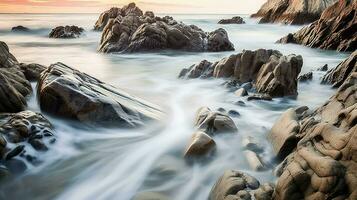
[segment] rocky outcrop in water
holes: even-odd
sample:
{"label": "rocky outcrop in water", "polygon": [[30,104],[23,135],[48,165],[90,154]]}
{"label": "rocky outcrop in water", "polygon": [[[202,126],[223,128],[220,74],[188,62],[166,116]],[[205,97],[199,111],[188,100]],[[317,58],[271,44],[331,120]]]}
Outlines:
{"label": "rocky outcrop in water", "polygon": [[150,119],[158,119],[162,114],[160,110],[154,106],[146,102],[128,94],[121,90],[98,80],[86,74],[72,68],[61,63],[57,63],[50,66],[47,70],[42,73],[38,83],[37,91],[40,106],[42,110],[53,115],[69,119],[76,120],[89,125],[94,126],[98,125],[103,126],[112,126],[132,128],[144,124],[144,121]]}
{"label": "rocky outcrop in water", "polygon": [[252,17],[261,17],[259,23],[274,23],[295,24],[305,24],[310,23],[318,19],[323,11],[332,4],[338,0],[268,0],[260,9],[257,13],[252,15]]}
{"label": "rocky outcrop in water", "polygon": [[21,111],[25,109],[27,105],[26,101],[26,97],[33,91],[29,82],[25,77],[21,70],[18,62],[14,56],[9,52],[9,49],[6,43],[0,41],[0,112],[17,112]]}
{"label": "rocky outcrop in water", "polygon": [[[287,120],[278,120],[278,123],[274,125],[282,128],[276,129],[290,138],[294,137],[294,142],[289,144],[289,151],[284,153],[287,154],[292,151],[284,160],[277,171],[279,176],[274,194],[274,199],[314,199],[318,200],[329,199],[357,199],[357,168],[355,155],[357,148],[357,73],[353,72],[344,82],[339,88],[334,96],[324,105],[312,112],[307,112],[300,117],[285,114],[281,117]],[[276,144],[283,142],[285,140],[278,141],[281,137],[274,138]],[[272,145],[277,147],[282,145]]]}
{"label": "rocky outcrop in water", "polygon": [[252,193],[256,200],[265,200],[270,199],[274,189],[273,185],[269,184],[263,184],[261,187],[258,180],[251,176],[242,172],[233,170],[227,170],[217,181],[211,190],[208,200],[248,200],[252,199]]}
{"label": "rocky outcrop in water", "polygon": [[[22,112],[11,114],[0,114],[0,163],[4,165],[0,170],[0,174],[7,175],[20,173],[27,168],[23,160],[25,160],[34,165],[38,165],[41,160],[39,152],[47,151],[51,143],[55,142],[54,132],[51,124],[43,115],[29,111],[22,111]],[[5,177],[0,175],[0,179]]]}
{"label": "rocky outcrop in water", "polygon": [[292,43],[301,44],[309,47],[316,48],[333,50],[342,51],[353,51],[357,49],[357,12],[356,14],[357,6],[357,1],[353,0],[340,0],[325,10],[322,14],[319,20],[316,21],[310,25],[303,28],[294,34],[290,34],[277,42],[281,43]]}
{"label": "rocky outcrop in water", "polygon": [[31,30],[29,28],[19,25],[20,26],[12,27],[11,31],[14,32],[28,32]]}
{"label": "rocky outcrop in water", "polygon": [[303,74],[298,77],[298,81],[300,82],[304,82],[311,81],[313,78],[313,73],[312,72],[308,72],[308,73]]}
{"label": "rocky outcrop in water", "polygon": [[357,72],[357,51],[354,51],[348,58],[339,64],[336,68],[332,69],[326,73],[322,80],[322,83],[332,84],[334,86],[332,87],[337,87],[341,86],[344,81],[354,72]]}
{"label": "rocky outcrop in water", "polygon": [[53,29],[52,30],[49,35],[50,38],[59,38],[66,39],[75,38],[79,38],[84,31],[84,29],[80,27],[76,26],[59,26]]}
{"label": "rocky outcrop in water", "polygon": [[20,67],[27,80],[32,81],[38,81],[39,78],[41,73],[46,69],[46,67],[42,65],[34,63],[28,64],[22,63],[21,62]]}
{"label": "rocky outcrop in water", "polygon": [[154,12],[146,12],[145,14],[133,3],[132,3],[122,8],[113,8],[103,13],[99,18],[95,26],[95,29],[99,30],[103,29],[100,45],[98,49],[102,52],[108,53],[113,52],[134,52],[160,50],[166,49],[192,51],[202,52],[203,51],[227,51],[234,50],[233,44],[229,41],[227,32],[223,29],[219,29],[210,33],[205,32],[199,28],[193,25],[187,25],[181,22],[177,22],[173,18],[168,16],[164,17],[155,17]]}
{"label": "rocky outcrop in water", "polygon": [[200,131],[197,131],[197,132],[193,134],[188,146],[187,146],[184,154],[185,158],[197,158],[202,157],[208,155],[215,150],[216,146],[216,144],[212,137],[211,137],[204,132]]}
{"label": "rocky outcrop in water", "polygon": [[232,55],[214,63],[209,62],[205,60],[196,65],[193,65],[189,68],[181,70],[179,77],[184,78],[229,78],[235,81],[238,85],[242,85],[243,83],[252,82],[257,92],[267,94],[273,97],[289,96],[293,96],[297,95],[297,78],[301,70],[303,62],[301,56],[292,55],[284,56],[279,52],[280,51],[260,49],[255,51],[246,50],[238,54]]}
{"label": "rocky outcrop in water", "polygon": [[218,22],[218,24],[245,24],[245,22],[242,17],[238,16],[234,16],[236,17],[232,17],[231,19],[223,19]]}

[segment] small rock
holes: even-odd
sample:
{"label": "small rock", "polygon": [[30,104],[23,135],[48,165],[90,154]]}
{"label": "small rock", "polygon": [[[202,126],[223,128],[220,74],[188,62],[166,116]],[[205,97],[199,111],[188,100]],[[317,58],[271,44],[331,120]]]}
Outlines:
{"label": "small rock", "polygon": [[7,153],[5,157],[6,160],[9,160],[18,155],[24,150],[25,146],[24,145],[20,145],[16,147]]}
{"label": "small rock", "polygon": [[222,113],[226,113],[226,110],[223,108],[219,108],[216,110]]}
{"label": "small rock", "polygon": [[241,101],[237,101],[235,104],[243,107],[246,106],[245,102],[240,100]]}
{"label": "small rock", "polygon": [[249,165],[250,166],[252,170],[257,171],[261,171],[266,169],[266,168],[259,157],[255,152],[249,150],[245,150],[244,153]]}
{"label": "small rock", "polygon": [[232,117],[239,117],[240,115],[240,113],[239,112],[234,110],[230,110],[229,112],[228,110],[228,115]]}
{"label": "small rock", "polygon": [[317,71],[328,71],[328,64],[325,64],[325,65],[317,69]]}
{"label": "small rock", "polygon": [[14,27],[10,30],[13,32],[28,32],[31,30],[28,28],[20,25],[15,27]]}
{"label": "small rock", "polygon": [[238,196],[238,200],[251,200],[251,195],[248,191],[244,190],[241,190],[235,195]]}
{"label": "small rock", "polygon": [[298,80],[301,82],[311,81],[313,78],[313,73],[312,72],[308,72],[308,73],[301,75],[298,77]]}
{"label": "small rock", "polygon": [[216,143],[215,142],[210,136],[205,133],[201,131],[197,131],[199,132],[194,133],[191,139],[191,141],[186,150],[184,154],[185,158],[190,158],[199,157],[203,156],[208,155],[213,151],[214,151],[216,147]]}
{"label": "small rock", "polygon": [[39,151],[47,151],[48,149],[48,147],[39,139],[33,139],[28,142],[31,144],[33,148]]}
{"label": "small rock", "polygon": [[250,101],[255,100],[259,100],[272,101],[272,97],[270,95],[266,94],[255,94],[253,95],[248,97],[247,100]]}
{"label": "small rock", "polygon": [[242,88],[239,89],[235,91],[235,95],[239,97],[248,96],[248,93],[246,89],[242,87]]}
{"label": "small rock", "polygon": [[218,24],[243,24],[245,23],[242,17],[238,16],[236,16],[230,19],[223,19],[218,22]]}
{"label": "small rock", "polygon": [[253,85],[251,82],[246,82],[248,83],[243,83],[241,86],[241,88],[245,89],[246,91],[250,91],[248,90],[252,89]]}
{"label": "small rock", "polygon": [[76,38],[80,37],[80,36],[84,31],[84,29],[80,27],[76,26],[60,26],[53,29],[52,30],[49,35],[50,38],[64,38],[62,39],[69,38]]}
{"label": "small rock", "polygon": [[263,183],[258,189],[254,191],[254,196],[256,200],[271,200],[273,196],[274,188],[275,187],[274,184],[270,183]]}

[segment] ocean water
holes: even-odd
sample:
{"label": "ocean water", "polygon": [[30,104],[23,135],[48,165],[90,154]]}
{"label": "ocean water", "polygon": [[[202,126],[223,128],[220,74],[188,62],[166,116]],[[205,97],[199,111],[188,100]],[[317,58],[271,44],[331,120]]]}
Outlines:
{"label": "ocean water", "polygon": [[[178,200],[198,200],[207,199],[211,188],[220,175],[227,169],[236,169],[253,175],[262,183],[276,181],[271,169],[260,172],[252,172],[242,152],[241,139],[247,136],[251,136],[264,146],[263,161],[275,165],[271,148],[266,136],[275,121],[287,108],[305,105],[314,108],[324,103],[334,92],[329,86],[318,84],[323,73],[315,70],[327,63],[331,69],[349,55],[332,51],[319,50],[291,44],[283,45],[274,42],[288,33],[298,30],[302,26],[287,26],[276,24],[257,25],[257,20],[241,15],[247,23],[240,25],[217,25],[219,19],[232,17],[232,15],[172,15],[176,20],[197,25],[207,32],[221,27],[225,28],[236,48],[236,52],[199,53],[172,51],[164,51],[156,53],[114,54],[97,53],[101,32],[91,31],[99,14],[0,14],[0,40],[8,44],[11,51],[20,62],[48,65],[57,62],[61,62],[94,76],[104,81],[160,106],[167,115],[162,121],[136,130],[110,129],[100,128],[91,130],[48,116],[56,131],[57,143],[41,157],[44,163],[36,167],[29,165],[26,173],[0,186],[0,199],[33,199],[88,200],[92,199],[105,200],[115,199],[126,200],[132,199],[136,194],[146,192],[156,192]],[[204,60],[215,61],[231,54],[240,52],[245,49],[254,50],[260,48],[276,49],[285,54],[298,54],[303,56],[304,62],[302,73],[313,71],[315,77],[311,82],[299,84],[299,95],[297,99],[277,98],[270,102],[246,102],[246,106],[242,107],[235,104],[240,98],[229,92],[221,85],[226,80],[181,80],[177,78],[181,69]],[[214,110],[221,108],[238,111],[242,116],[233,118],[239,130],[237,134],[214,136],[217,145],[217,152],[209,162],[192,164],[187,164],[183,158],[183,152],[195,130],[193,126],[196,111],[203,106],[207,106]],[[79,25],[86,29],[85,35],[78,39],[51,39],[47,37],[51,29],[59,25]],[[10,33],[11,27],[18,25],[29,27],[32,31],[28,33]],[[40,112],[34,94],[29,100],[29,109]],[[34,90],[37,83],[33,83]]]}

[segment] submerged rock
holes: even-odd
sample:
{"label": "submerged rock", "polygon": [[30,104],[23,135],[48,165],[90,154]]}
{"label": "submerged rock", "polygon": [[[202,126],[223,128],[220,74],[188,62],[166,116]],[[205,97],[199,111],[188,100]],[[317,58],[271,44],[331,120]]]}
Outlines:
{"label": "submerged rock", "polygon": [[311,81],[313,78],[313,73],[312,72],[308,72],[308,73],[303,74],[298,77],[298,81],[303,82]]}
{"label": "submerged rock", "polygon": [[20,26],[12,27],[11,31],[14,32],[28,32],[31,30],[29,28],[19,25]]}
{"label": "submerged rock", "polygon": [[162,114],[160,110],[153,105],[128,94],[125,92],[72,68],[61,63],[57,63],[51,65],[47,70],[42,73],[38,83],[37,91],[40,106],[42,110],[56,116],[79,121],[92,126],[98,125],[103,126],[136,127],[144,124],[144,120],[154,119],[158,119]]}
{"label": "submerged rock", "polygon": [[279,40],[278,42],[283,43],[295,43],[304,45],[310,47],[315,48],[335,50],[342,51],[353,51],[357,49],[357,33],[356,29],[357,23],[357,16],[356,12],[357,6],[357,1],[353,0],[339,0],[337,1],[330,1],[332,2],[336,2],[324,11],[319,19],[308,26],[306,26],[297,32],[289,35]]}
{"label": "submerged rock", "polygon": [[211,200],[222,200],[239,199],[243,199],[240,197],[250,197],[250,193],[245,190],[252,190],[257,189],[260,185],[259,181],[253,177],[247,174],[243,173],[239,171],[231,170],[227,170],[219,179],[212,188],[208,199]]}
{"label": "submerged rock", "polygon": [[238,16],[234,16],[236,17],[232,17],[231,19],[223,19],[218,22],[218,24],[243,24],[245,23],[242,17]]}
{"label": "submerged rock", "polygon": [[332,87],[337,87],[341,86],[346,79],[354,72],[357,72],[357,50],[356,50],[346,59],[337,66],[336,68],[332,69],[326,73],[322,80],[322,83],[328,84],[332,84],[334,86]]}
{"label": "submerged rock", "polygon": [[84,31],[84,29],[80,27],[71,25],[73,26],[59,26],[53,29],[52,30],[49,35],[50,38],[61,38],[65,39],[72,38],[77,38],[81,36],[81,35]]}
{"label": "submerged rock", "polygon": [[210,33],[205,32],[199,28],[193,25],[187,25],[181,22],[180,23],[176,21],[171,17],[167,16],[163,17],[155,17],[154,12],[146,12],[145,14],[133,3],[132,3],[122,8],[113,8],[101,14],[95,26],[95,29],[99,30],[103,29],[100,45],[98,51],[107,53],[114,52],[123,52],[125,53],[136,52],[169,49],[176,50],[195,51],[199,52],[206,51],[227,51],[234,50],[233,44],[229,41],[227,32],[223,29],[218,29]]}
{"label": "submerged rock", "polygon": [[298,126],[296,123],[296,118],[290,119],[291,123],[290,127],[293,133],[298,136],[298,142],[293,151],[284,161],[281,167],[273,199],[289,199],[293,200],[298,199],[357,199],[357,182],[356,180],[357,168],[355,159],[357,146],[357,126],[356,122],[357,100],[357,73],[353,72],[344,82],[339,88],[334,96],[332,96],[326,104],[315,110],[312,114],[304,116],[299,122],[300,128],[292,128]]}
{"label": "submerged rock", "polygon": [[307,1],[303,0],[268,0],[260,9],[257,13],[252,15],[252,17],[261,17],[259,23],[273,23],[296,24],[305,24],[310,23],[318,19],[323,11],[329,6],[336,2],[338,0],[311,0]]}
{"label": "submerged rock", "polygon": [[20,68],[19,64],[15,57],[9,52],[9,49],[6,43],[0,41],[0,112],[17,112],[21,111],[25,109],[27,105],[26,101],[26,97],[32,93],[31,83],[26,79]]}
{"label": "submerged rock", "polygon": [[317,71],[328,71],[328,64],[326,64],[323,66],[318,68]]}
{"label": "submerged rock", "polygon": [[182,70],[179,77],[184,78],[208,78],[212,77],[217,78],[229,78],[240,83],[245,83],[253,81],[253,85],[257,92],[267,94],[273,97],[292,96],[297,96],[297,77],[301,70],[303,62],[301,56],[292,55],[284,56],[278,51],[272,50],[259,49],[255,51],[246,50],[241,53],[229,56],[217,62],[213,63],[206,61],[205,60],[198,64]]}
{"label": "submerged rock", "polygon": [[16,167],[11,164],[8,165],[8,162],[20,157],[35,165],[39,163],[41,159],[36,157],[39,155],[37,152],[35,155],[31,149],[33,148],[34,150],[39,152],[48,150],[49,145],[50,147],[50,142],[54,137],[54,133],[53,128],[50,122],[41,114],[30,111],[22,111],[22,112],[11,114],[0,114],[0,161],[6,165],[10,171],[15,171],[10,167]]}

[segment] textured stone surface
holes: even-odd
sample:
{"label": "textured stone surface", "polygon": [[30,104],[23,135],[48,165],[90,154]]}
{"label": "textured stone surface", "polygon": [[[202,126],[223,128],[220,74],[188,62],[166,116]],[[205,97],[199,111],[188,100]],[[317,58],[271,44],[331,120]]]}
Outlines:
{"label": "textured stone surface", "polygon": [[25,77],[21,70],[18,62],[14,56],[9,52],[9,49],[6,43],[0,41],[0,112],[17,112],[21,111],[25,109],[27,105],[26,101],[26,97],[33,91],[29,82]]}
{"label": "textured stone surface", "polygon": [[38,83],[37,92],[41,110],[57,116],[79,121],[89,125],[117,126],[120,127],[135,127],[144,124],[144,121],[150,119],[158,119],[162,114],[160,110],[153,105],[130,95],[125,92],[110,85],[104,83],[86,74],[72,68],[61,63],[57,63],[50,66],[47,70],[42,73]]}
{"label": "textured stone surface", "polygon": [[252,17],[261,17],[260,23],[274,23],[297,24],[305,24],[310,23],[318,19],[323,11],[329,6],[338,0],[268,0],[260,9],[257,13],[252,15]]}
{"label": "textured stone surface", "polygon": [[42,65],[33,63],[29,64],[22,63],[21,62],[20,67],[25,76],[27,80],[32,81],[38,81],[39,78],[41,73],[46,69],[46,67]]}
{"label": "textured stone surface", "polygon": [[69,38],[77,38],[81,36],[81,35],[84,31],[84,29],[80,27],[76,26],[59,26],[53,29],[52,30],[49,35],[50,38],[64,38],[62,39]]}
{"label": "textured stone surface", "polygon": [[185,158],[192,158],[204,156],[208,155],[215,150],[216,144],[215,142],[210,136],[205,133],[201,131],[199,131],[193,134],[190,142],[186,149],[186,150],[184,154]]}
{"label": "textured stone surface", "polygon": [[357,141],[357,73],[353,72],[344,82],[339,88],[334,96],[332,96],[326,104],[315,110],[312,114],[306,115],[299,120],[300,128],[297,134],[299,140],[294,151],[285,159],[280,168],[279,176],[274,194],[274,199],[289,199],[293,200],[298,199],[314,199],[318,200],[333,199],[357,199],[357,167],[356,163]]}
{"label": "textured stone surface", "polygon": [[114,52],[120,52],[125,53],[147,51],[154,51],[166,49],[203,52],[201,51],[227,51],[234,50],[233,44],[229,41],[227,32],[223,29],[218,29],[210,33],[205,32],[199,28],[193,25],[187,25],[181,22],[177,22],[171,16],[160,17],[156,17],[154,13],[150,11],[144,14],[134,3],[132,3],[122,8],[113,8],[103,13],[99,18],[95,26],[96,31],[103,29],[100,45],[98,51],[107,53]]}
{"label": "textured stone surface", "polygon": [[244,24],[245,22],[242,17],[238,16],[234,16],[236,17],[232,17],[231,19],[223,19],[218,22],[218,24]]}
{"label": "textured stone surface", "polygon": [[209,62],[205,60],[198,64],[182,70],[179,77],[184,78],[208,78],[212,77],[217,78],[229,78],[240,84],[243,88],[243,84],[252,81],[254,82],[254,86],[257,92],[267,94],[273,97],[290,96],[297,96],[297,78],[301,70],[303,62],[301,56],[292,55],[284,56],[278,51],[272,50],[259,49],[254,51],[246,50],[241,53],[232,55],[214,63]]}
{"label": "textured stone surface", "polygon": [[319,19],[308,26],[306,26],[297,32],[289,35],[279,40],[278,42],[283,43],[292,43],[301,44],[310,47],[314,48],[327,49],[341,51],[353,51],[357,49],[357,15],[356,11],[357,7],[357,1],[353,0],[339,0],[324,11]]}

